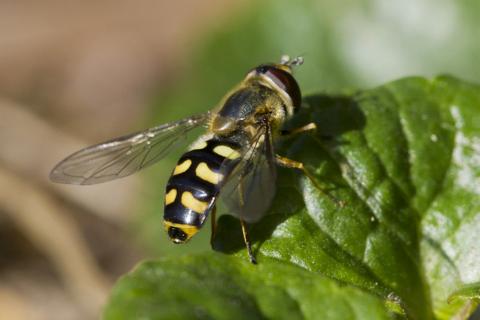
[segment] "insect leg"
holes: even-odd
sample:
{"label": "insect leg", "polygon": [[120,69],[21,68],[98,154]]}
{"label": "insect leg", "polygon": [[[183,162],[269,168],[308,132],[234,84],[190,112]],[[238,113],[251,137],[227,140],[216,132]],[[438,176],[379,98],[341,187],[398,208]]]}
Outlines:
{"label": "insect leg", "polygon": [[[248,234],[246,224],[245,222],[241,217],[240,220],[242,231],[244,241],[245,245],[246,246],[250,261],[253,264],[257,264],[257,263],[252,251],[251,244]],[[237,189],[239,193],[239,200],[241,205],[244,205],[243,192],[243,179],[241,179]]]}
{"label": "insect leg", "polygon": [[213,243],[215,238],[216,232],[216,226],[217,228],[216,221],[216,206],[214,206],[211,213],[211,232],[210,243],[213,249]]}
{"label": "insect leg", "polygon": [[301,170],[306,177],[310,180],[315,187],[317,189],[324,194],[339,206],[342,207],[344,206],[344,202],[336,198],[329,193],[320,186],[313,175],[306,169],[303,163],[278,155],[276,155],[275,158],[276,163],[281,166],[287,168],[296,169]]}
{"label": "insect leg", "polygon": [[244,242],[246,246],[248,253],[250,261],[253,264],[257,264],[257,262],[254,256],[252,251],[251,244],[248,234],[246,224],[244,220],[240,218],[240,220],[243,236]]}
{"label": "insect leg", "polygon": [[294,134],[302,133],[308,131],[313,131],[317,129],[317,127],[315,123],[311,122],[301,127],[290,130],[283,130],[281,131],[281,135],[286,137],[296,135]]}

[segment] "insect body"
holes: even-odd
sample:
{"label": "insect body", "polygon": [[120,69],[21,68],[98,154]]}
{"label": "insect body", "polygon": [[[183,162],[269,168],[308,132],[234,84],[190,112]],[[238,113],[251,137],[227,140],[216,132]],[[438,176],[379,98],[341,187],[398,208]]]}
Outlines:
{"label": "insect body", "polygon": [[181,157],[168,182],[165,197],[164,224],[170,238],[176,243],[182,243],[190,239],[204,223],[209,213],[214,210],[217,197],[225,180],[239,161],[241,146],[230,140],[215,137],[206,141],[202,141]]}
{"label": "insect body", "polygon": [[[275,192],[276,164],[302,170],[311,178],[301,163],[276,155],[274,151],[274,140],[280,134],[282,125],[300,108],[301,100],[300,88],[292,75],[292,67],[303,63],[302,59],[282,58],[281,63],[261,65],[251,70],[240,84],[224,98],[219,107],[209,112],[122,137],[83,149],[71,155],[57,165],[52,171],[50,177],[55,182],[78,184],[94,184],[126,176],[154,163],[162,158],[175,146],[181,144],[189,131],[202,125],[207,126],[207,132],[196,140],[178,162],[167,184],[165,197],[164,223],[168,234],[174,243],[183,243],[189,240],[204,224],[208,215],[212,214],[212,237],[215,232],[215,211],[217,200],[222,197],[230,212],[239,218],[250,259],[255,264],[255,259],[252,253],[245,223],[259,221],[270,205]],[[312,123],[295,131],[303,131],[315,128]]]}

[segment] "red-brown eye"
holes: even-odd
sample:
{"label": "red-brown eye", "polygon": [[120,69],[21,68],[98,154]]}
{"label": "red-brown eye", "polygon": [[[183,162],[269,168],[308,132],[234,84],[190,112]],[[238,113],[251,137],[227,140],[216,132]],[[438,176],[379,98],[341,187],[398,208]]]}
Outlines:
{"label": "red-brown eye", "polygon": [[301,93],[298,84],[292,75],[288,72],[272,65],[261,65],[255,69],[257,73],[263,74],[269,78],[281,89],[291,98],[295,111],[297,111],[301,104]]}

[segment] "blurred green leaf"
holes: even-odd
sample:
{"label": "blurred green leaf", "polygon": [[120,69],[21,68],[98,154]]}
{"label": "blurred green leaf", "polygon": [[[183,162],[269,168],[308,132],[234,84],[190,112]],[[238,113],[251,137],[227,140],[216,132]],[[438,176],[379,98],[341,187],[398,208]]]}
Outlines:
{"label": "blurred green leaf", "polygon": [[388,312],[379,298],[355,288],[345,287],[332,280],[315,274],[289,264],[280,263],[274,259],[264,259],[260,265],[252,266],[247,260],[213,254],[205,254],[201,256],[189,256],[182,258],[148,262],[143,264],[130,275],[126,276],[115,289],[113,302],[105,313],[105,319],[321,319],[390,319]]}
{"label": "blurred green leaf", "polygon": [[463,286],[451,294],[449,298],[449,302],[454,300],[457,299],[464,299],[477,300],[477,304],[480,300],[480,282],[469,284]]}
{"label": "blurred green leaf", "polygon": [[[315,134],[304,134],[286,141],[278,149],[282,155],[304,162],[324,188],[322,193],[297,172],[281,169],[277,186],[277,195],[269,215],[250,228],[259,266],[248,264],[238,221],[231,216],[222,216],[219,220],[215,249],[232,255],[228,257],[213,253],[146,262],[118,283],[105,312],[105,319],[127,319],[134,318],[157,319],[211,318],[222,319],[242,318],[367,319],[401,318],[418,319],[463,319],[471,312],[470,301],[459,299],[450,305],[447,298],[465,283],[480,281],[480,197],[480,87],[449,77],[430,79],[412,77],[393,82],[377,88],[339,96],[317,94],[304,98],[305,108],[289,125],[315,121],[319,129]],[[325,193],[347,203],[342,208]]]}

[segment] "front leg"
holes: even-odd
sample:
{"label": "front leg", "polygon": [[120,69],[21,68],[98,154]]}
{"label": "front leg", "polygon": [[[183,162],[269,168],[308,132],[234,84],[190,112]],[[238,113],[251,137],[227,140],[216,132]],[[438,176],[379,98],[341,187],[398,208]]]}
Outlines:
{"label": "front leg", "polygon": [[[281,130],[280,132],[280,136],[288,138],[300,133],[308,132],[309,131],[316,131],[318,128],[316,124],[312,122],[301,127],[289,130]],[[319,136],[320,139],[328,142],[330,141],[334,141],[335,137],[335,136],[327,134],[324,134]]]}
{"label": "front leg", "polygon": [[316,124],[312,122],[301,127],[290,130],[283,130],[279,133],[283,136],[288,137],[301,133],[309,131],[315,131],[317,128]]}
{"label": "front leg", "polygon": [[344,202],[336,198],[329,193],[320,186],[315,178],[305,167],[303,163],[281,156],[277,154],[275,158],[276,163],[281,166],[287,168],[300,170],[312,183],[315,187],[317,189],[329,198],[339,206],[342,207],[344,206]]}

